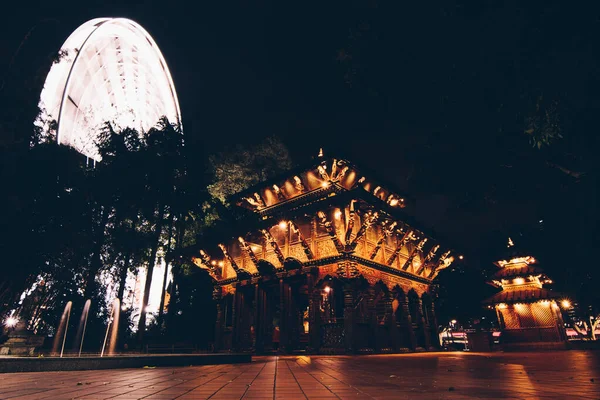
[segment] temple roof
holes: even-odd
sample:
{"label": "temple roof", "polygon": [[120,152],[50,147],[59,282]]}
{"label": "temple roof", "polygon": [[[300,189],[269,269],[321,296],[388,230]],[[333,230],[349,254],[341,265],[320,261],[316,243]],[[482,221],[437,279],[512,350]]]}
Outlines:
{"label": "temple roof", "polygon": [[531,265],[523,265],[523,266],[504,268],[502,268],[495,273],[491,278],[493,280],[520,277],[524,277],[532,275],[541,275],[545,276],[543,269],[537,266]]}
{"label": "temple roof", "polygon": [[[450,249],[452,245],[446,240],[440,240],[432,229],[424,228],[405,212],[407,199],[366,170],[358,167],[346,159],[320,156],[309,164],[254,186],[231,197],[229,203],[237,205],[237,217],[218,224],[198,238],[196,244],[180,251],[172,257],[190,259],[199,267],[208,270],[219,285],[242,282],[261,277],[267,278],[275,274],[296,273],[299,265],[307,268],[337,264],[356,263],[377,271],[428,285],[441,270],[448,267],[455,260]],[[295,262],[294,268],[289,268],[290,260]]]}
{"label": "temple roof", "polygon": [[375,173],[371,172],[363,167],[359,167],[347,159],[340,157],[326,157],[320,156],[305,164],[284,173],[276,177],[253,186],[231,197],[232,203],[262,213],[276,206],[296,199],[303,200],[303,195],[321,189],[326,189],[332,184],[337,184],[339,189],[365,191],[375,198],[385,202],[390,206],[396,208],[404,208],[409,200],[406,195],[393,191],[393,186],[377,177]]}
{"label": "temple roof", "polygon": [[552,291],[548,289],[531,287],[525,287],[520,289],[508,290],[504,290],[494,295],[483,301],[484,304],[514,303],[527,302],[533,302],[541,300],[547,300],[556,299],[562,297],[561,294]]}

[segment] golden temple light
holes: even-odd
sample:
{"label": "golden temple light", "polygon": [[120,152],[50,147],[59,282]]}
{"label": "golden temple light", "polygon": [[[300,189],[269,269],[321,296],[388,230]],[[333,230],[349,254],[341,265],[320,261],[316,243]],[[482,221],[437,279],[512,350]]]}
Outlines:
{"label": "golden temple light", "polygon": [[498,308],[502,309],[506,309],[507,307],[508,306],[504,303],[500,303],[499,305],[498,303]]}
{"label": "golden temple light", "polygon": [[211,263],[211,265],[215,266],[217,264],[215,260],[212,260]]}
{"label": "golden temple light", "polygon": [[514,283],[518,285],[521,285],[525,283],[525,279],[521,277],[514,279]]}
{"label": "golden temple light", "polygon": [[342,212],[340,210],[336,210],[334,214],[335,219],[340,219],[342,215]]}
{"label": "golden temple light", "polygon": [[280,221],[278,225],[280,229],[286,229],[288,225],[287,221],[283,220],[284,221]]}
{"label": "golden temple light", "polygon": [[13,317],[8,317],[5,321],[5,326],[9,328],[13,328],[17,325],[18,321],[17,318]]}
{"label": "golden temple light", "polygon": [[459,255],[459,259],[462,260],[464,259],[464,256],[463,255]]}
{"label": "golden temple light", "polygon": [[566,309],[571,308],[571,304],[569,300],[567,299],[565,299],[561,301],[561,306]]}
{"label": "golden temple light", "polygon": [[330,293],[331,289],[329,286],[326,286],[324,289],[324,290],[326,293]]}
{"label": "golden temple light", "polygon": [[223,267],[224,266],[224,262],[223,261],[219,261],[218,264],[219,267]]}
{"label": "golden temple light", "polygon": [[392,206],[397,206],[399,202],[399,200],[394,198],[394,199],[391,200],[389,204]]}
{"label": "golden temple light", "polygon": [[325,182],[322,182],[321,186],[324,188],[325,188],[329,187],[330,183],[327,181],[323,181]]}

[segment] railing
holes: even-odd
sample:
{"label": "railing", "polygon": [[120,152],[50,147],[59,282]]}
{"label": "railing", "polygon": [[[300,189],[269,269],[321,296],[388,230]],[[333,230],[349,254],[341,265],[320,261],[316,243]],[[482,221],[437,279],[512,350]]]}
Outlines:
{"label": "railing", "polygon": [[323,323],[321,325],[321,347],[328,349],[343,349],[345,346],[345,335],[344,320],[338,318],[335,322]]}

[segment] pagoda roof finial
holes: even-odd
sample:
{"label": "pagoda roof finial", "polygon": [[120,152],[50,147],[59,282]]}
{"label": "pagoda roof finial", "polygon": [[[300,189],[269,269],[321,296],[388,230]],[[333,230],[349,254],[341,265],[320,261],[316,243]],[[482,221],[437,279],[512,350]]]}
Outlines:
{"label": "pagoda roof finial", "polygon": [[514,246],[514,242],[512,241],[511,237],[508,237],[508,241],[507,248],[513,247]]}
{"label": "pagoda roof finial", "polygon": [[319,150],[318,157],[324,157],[323,149],[322,146]]}

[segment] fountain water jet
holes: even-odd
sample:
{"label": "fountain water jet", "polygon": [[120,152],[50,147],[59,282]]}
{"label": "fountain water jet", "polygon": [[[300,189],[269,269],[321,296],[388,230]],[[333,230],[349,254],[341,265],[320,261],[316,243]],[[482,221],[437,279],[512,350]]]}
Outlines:
{"label": "fountain water jet", "polygon": [[119,326],[120,308],[120,302],[118,298],[112,301],[112,306],[109,321],[106,332],[103,344],[101,353],[101,357],[103,357],[110,330],[110,337],[108,349],[108,354],[110,355],[114,354],[116,348],[118,331]]}
{"label": "fountain water jet", "polygon": [[85,303],[81,316],[74,345],[79,344],[79,350],[78,355],[80,358],[81,354],[86,330],[89,311],[91,305],[91,301],[89,298]]}
{"label": "fountain water jet", "polygon": [[72,305],[72,301],[68,301],[63,312],[54,340],[53,347],[53,354],[56,354],[58,351],[59,341],[62,335],[62,343],[61,347],[60,356],[61,358],[63,356],[64,348],[66,340],[67,333],[70,316]]}

